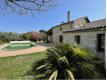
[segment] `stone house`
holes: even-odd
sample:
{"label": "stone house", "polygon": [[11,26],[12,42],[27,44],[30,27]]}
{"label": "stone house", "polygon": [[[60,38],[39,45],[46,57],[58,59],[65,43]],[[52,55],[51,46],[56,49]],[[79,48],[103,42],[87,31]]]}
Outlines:
{"label": "stone house", "polygon": [[[59,25],[53,27],[47,31],[48,37],[48,41],[52,43],[76,43],[80,45],[81,47],[85,47],[90,49],[98,53],[100,53],[98,52],[102,53],[102,57],[105,50],[105,41],[106,25],[106,19],[102,19],[90,22],[87,16],[84,17],[71,21],[70,21],[68,17],[68,21],[65,23],[63,23]],[[69,18],[69,13],[68,16]]]}

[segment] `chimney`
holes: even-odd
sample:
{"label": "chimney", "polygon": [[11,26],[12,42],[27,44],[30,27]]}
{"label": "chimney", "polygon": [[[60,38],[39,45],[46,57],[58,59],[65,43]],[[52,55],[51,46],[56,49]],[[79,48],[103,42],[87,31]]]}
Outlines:
{"label": "chimney", "polygon": [[67,18],[68,22],[67,20],[68,24],[70,21],[70,11],[68,11],[67,14]]}

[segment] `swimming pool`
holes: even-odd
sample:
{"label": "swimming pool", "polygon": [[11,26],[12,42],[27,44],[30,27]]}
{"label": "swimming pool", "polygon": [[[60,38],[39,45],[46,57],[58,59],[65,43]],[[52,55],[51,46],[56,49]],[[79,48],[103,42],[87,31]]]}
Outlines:
{"label": "swimming pool", "polygon": [[12,42],[7,46],[2,49],[3,50],[9,51],[20,50],[30,48],[36,45],[33,45],[35,44],[25,42],[19,41],[18,43],[14,42]]}

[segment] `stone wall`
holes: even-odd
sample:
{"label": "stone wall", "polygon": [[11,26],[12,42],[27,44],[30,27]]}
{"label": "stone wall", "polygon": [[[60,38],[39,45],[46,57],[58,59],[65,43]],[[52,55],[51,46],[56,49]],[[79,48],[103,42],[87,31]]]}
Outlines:
{"label": "stone wall", "polygon": [[61,24],[63,25],[58,25],[57,27],[52,29],[53,35],[52,34],[52,39],[53,43],[59,42],[59,36],[62,35],[63,35],[63,31],[67,31],[71,30],[75,28],[75,29],[80,27],[87,23],[88,23],[86,19],[85,18],[82,18],[75,20],[69,23]]}
{"label": "stone wall", "polygon": [[[105,31],[93,31],[89,32],[85,32],[71,33],[65,33],[63,34],[64,38],[64,43],[72,43],[70,44],[75,43],[75,37],[76,35],[80,35],[80,45],[81,47],[85,47],[90,49],[94,51],[96,54],[97,52],[96,53],[97,47],[97,34],[105,34]],[[100,53],[100,56],[104,57],[104,53]],[[98,55],[99,55],[99,54],[98,53]]]}
{"label": "stone wall", "polygon": [[52,42],[52,35],[48,35],[48,41],[51,42]]}
{"label": "stone wall", "polygon": [[[64,24],[66,25],[61,25],[57,27],[52,30],[53,32],[52,38],[53,40],[52,39],[53,43],[55,43],[59,42],[59,36],[62,35],[63,35],[63,31],[70,30],[71,28],[71,24]],[[62,30],[60,30],[61,27]]]}

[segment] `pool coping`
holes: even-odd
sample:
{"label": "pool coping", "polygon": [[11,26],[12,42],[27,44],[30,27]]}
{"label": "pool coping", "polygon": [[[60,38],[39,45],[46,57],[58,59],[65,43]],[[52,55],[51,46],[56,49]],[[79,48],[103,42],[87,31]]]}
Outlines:
{"label": "pool coping", "polygon": [[42,46],[38,45],[38,46],[26,49],[22,50],[12,51],[3,51],[1,48],[0,53],[0,57],[2,57],[15,56],[19,55],[30,54],[35,53],[42,52],[46,51],[49,47],[45,46]]}
{"label": "pool coping", "polygon": [[[1,50],[6,47],[10,45],[11,45],[11,43],[8,43],[0,45],[0,50]],[[38,45],[33,42],[30,43],[34,46],[36,46]]]}
{"label": "pool coping", "polygon": [[6,43],[8,44],[4,44],[0,45],[0,50],[10,45],[10,43]]}

